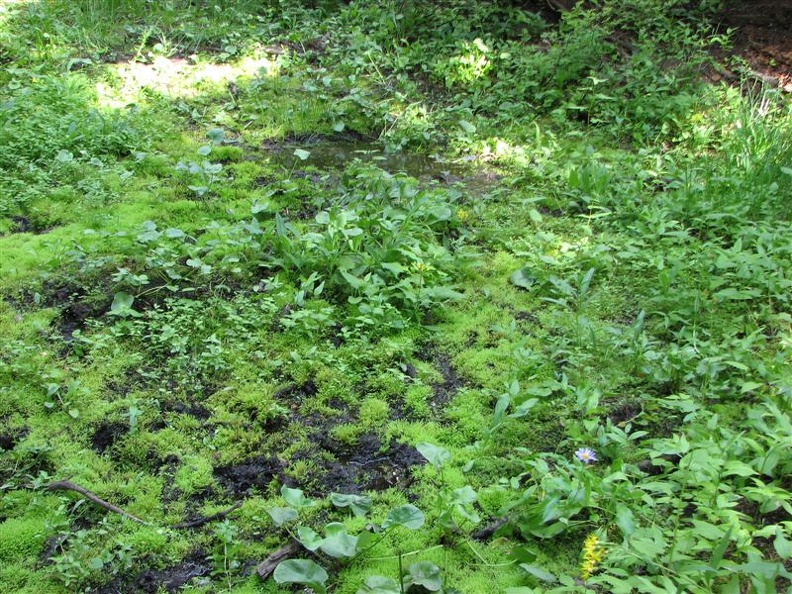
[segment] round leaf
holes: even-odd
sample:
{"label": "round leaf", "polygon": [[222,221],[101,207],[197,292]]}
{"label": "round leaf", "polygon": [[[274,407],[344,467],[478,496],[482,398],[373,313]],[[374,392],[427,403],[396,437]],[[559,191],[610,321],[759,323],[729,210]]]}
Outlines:
{"label": "round leaf", "polygon": [[288,522],[298,519],[298,514],[295,509],[288,507],[275,507],[267,510],[268,515],[269,514],[276,526],[280,527],[287,522]]}
{"label": "round leaf", "polygon": [[430,562],[424,561],[411,564],[408,568],[408,572],[405,578],[405,585],[418,585],[428,590],[433,592],[441,590],[442,586],[442,578],[440,570],[438,566]]}
{"label": "round leaf", "polygon": [[382,526],[383,530],[394,526],[402,526],[412,530],[419,528],[424,524],[424,514],[415,506],[411,504],[406,504],[392,510],[387,516],[385,521]]}
{"label": "round leaf", "polygon": [[329,576],[323,568],[313,561],[304,559],[288,559],[278,564],[273,574],[275,581],[280,584],[287,583],[294,583],[305,584],[316,590],[325,591],[324,584],[327,580]]}

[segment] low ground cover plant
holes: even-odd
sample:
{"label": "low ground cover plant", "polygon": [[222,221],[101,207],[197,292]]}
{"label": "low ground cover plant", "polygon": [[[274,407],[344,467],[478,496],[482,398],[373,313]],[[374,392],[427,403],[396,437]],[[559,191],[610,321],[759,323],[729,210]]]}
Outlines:
{"label": "low ground cover plant", "polygon": [[[721,61],[733,33],[716,29],[720,3],[630,0],[565,6],[561,3],[395,2],[54,2],[0,2],[0,218],[0,592],[326,592],[380,594],[479,592],[784,592],[792,588],[792,426],[790,412],[792,113],[783,86],[763,86],[743,63]],[[710,73],[735,72],[726,85]]]}

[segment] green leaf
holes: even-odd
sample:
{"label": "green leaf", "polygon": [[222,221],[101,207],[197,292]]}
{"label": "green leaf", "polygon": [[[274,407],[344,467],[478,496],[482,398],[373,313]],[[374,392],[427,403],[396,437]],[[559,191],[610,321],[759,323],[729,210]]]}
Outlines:
{"label": "green leaf", "polygon": [[297,537],[301,544],[309,551],[316,551],[322,544],[323,540],[312,528],[305,526],[300,526],[297,531]]}
{"label": "green leaf", "polygon": [[539,403],[539,399],[535,398],[530,398],[518,406],[513,413],[508,416],[511,418],[520,418],[526,416],[530,411],[534,407]]}
{"label": "green leaf", "polygon": [[284,485],[281,489],[281,494],[286,502],[293,507],[299,509],[316,506],[316,504],[313,500],[306,498],[302,490],[289,488]]}
{"label": "green leaf", "polygon": [[537,223],[538,223],[542,222],[543,218],[541,214],[535,209],[531,209],[529,212],[529,216],[532,222]]}
{"label": "green leaf", "polygon": [[298,514],[296,510],[290,507],[275,507],[267,510],[267,512],[270,516],[277,527],[281,527],[285,523],[298,519]]}
{"label": "green leaf", "polygon": [[775,550],[782,560],[786,560],[792,558],[792,542],[791,542],[785,538],[783,533],[780,528],[773,542]]}
{"label": "green leaf", "polygon": [[349,285],[351,287],[356,290],[358,290],[367,284],[362,280],[346,271],[342,270],[338,270],[341,275]]}
{"label": "green leaf", "polygon": [[221,144],[225,137],[225,132],[223,128],[211,128],[206,133],[207,140],[208,138],[212,144],[217,145]]}
{"label": "green leaf", "polygon": [[301,160],[303,161],[307,160],[310,156],[311,152],[303,149],[295,149],[294,153],[293,154]]}
{"label": "green leaf", "polygon": [[557,578],[552,574],[534,565],[522,563],[518,566],[535,577],[541,581],[547,583],[553,583],[557,582]]}
{"label": "green leaf", "polygon": [[356,594],[401,594],[401,588],[396,580],[387,577],[379,576],[367,576],[364,581],[364,585],[357,590]]}
{"label": "green leaf", "polygon": [[196,153],[202,156],[207,156],[211,153],[212,149],[211,145],[203,145],[197,149]]}
{"label": "green leaf", "polygon": [[443,447],[425,442],[421,442],[415,446],[419,453],[433,466],[440,469],[443,465],[451,460],[451,455],[449,451]]}
{"label": "green leaf", "polygon": [[529,564],[534,562],[537,559],[538,555],[535,551],[529,549],[523,546],[514,546],[511,551],[511,555],[516,561]]}
{"label": "green leaf", "polygon": [[730,543],[731,539],[732,527],[730,527],[718,543],[714,548],[709,563],[710,567],[716,570],[719,568],[725,552]]}
{"label": "green leaf", "polygon": [[330,493],[330,502],[337,507],[342,508],[349,507],[355,516],[363,516],[370,511],[372,504],[372,500],[370,497],[351,494]]}
{"label": "green leaf", "polygon": [[291,583],[305,584],[306,585],[320,594],[325,594],[326,590],[324,585],[329,576],[323,568],[313,561],[305,559],[288,559],[278,564],[273,574],[275,581],[280,584]]}
{"label": "green leaf", "polygon": [[471,486],[467,485],[466,486],[453,490],[448,502],[450,504],[469,504],[474,503],[477,499],[477,493]]}
{"label": "green leaf", "polygon": [[438,566],[428,561],[422,561],[410,565],[407,570],[407,574],[404,579],[404,586],[415,585],[421,586],[427,590],[434,592],[441,590],[442,586],[442,578],[440,570]]}
{"label": "green leaf", "polygon": [[117,292],[114,296],[108,315],[124,317],[131,316],[136,317],[140,315],[131,308],[134,302],[134,298],[131,294],[124,292]]}
{"label": "green leaf", "polygon": [[531,273],[530,269],[527,267],[523,267],[513,273],[510,277],[510,282],[515,286],[526,289],[531,289],[536,282],[536,278]]}
{"label": "green leaf", "polygon": [[185,233],[180,229],[171,227],[172,228],[167,228],[164,232],[165,236],[172,239],[185,237]]}
{"label": "green leaf", "polygon": [[413,530],[421,527],[424,523],[425,519],[423,513],[415,506],[411,504],[406,504],[390,511],[382,525],[382,529],[387,529],[393,526],[401,526]]}
{"label": "green leaf", "polygon": [[326,525],[326,536],[322,541],[319,548],[326,554],[335,558],[353,558],[357,553],[357,538],[347,533],[345,526],[337,521]]}
{"label": "green leaf", "polygon": [[345,123],[340,121],[337,121],[332,125],[332,129],[336,132],[340,133],[341,131],[342,133],[345,128]]}
{"label": "green leaf", "polygon": [[476,127],[472,124],[464,120],[459,120],[458,124],[466,133],[470,134],[474,134],[476,131]]}
{"label": "green leaf", "polygon": [[629,538],[635,531],[635,521],[633,513],[629,508],[623,507],[619,507],[616,513],[615,521],[625,538]]}

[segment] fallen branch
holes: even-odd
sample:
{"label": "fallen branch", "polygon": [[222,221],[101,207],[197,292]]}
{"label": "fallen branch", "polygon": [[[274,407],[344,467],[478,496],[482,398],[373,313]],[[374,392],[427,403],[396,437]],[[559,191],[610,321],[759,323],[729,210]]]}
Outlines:
{"label": "fallen branch", "polygon": [[69,490],[79,494],[95,504],[107,510],[121,515],[141,524],[148,525],[148,523],[118,507],[112,504],[107,502],[88,490],[76,484],[69,481],[57,481],[43,486],[48,490]]}
{"label": "fallen branch", "polygon": [[[107,510],[118,514],[144,525],[151,525],[151,524],[112,504],[102,499],[90,491],[70,481],[57,481],[42,486],[47,490],[67,490],[75,492],[81,495],[93,503]],[[243,501],[239,501],[229,508],[208,516],[199,518],[170,526],[173,529],[186,529],[198,527],[208,523],[225,517],[243,505]]]}
{"label": "fallen branch", "polygon": [[242,506],[243,502],[238,500],[234,505],[227,509],[206,517],[197,518],[197,519],[181,523],[171,526],[174,529],[185,529],[198,527],[210,522],[223,518],[237,509]]}
{"label": "fallen branch", "polygon": [[293,541],[272,553],[263,561],[257,566],[256,570],[258,574],[262,579],[266,579],[272,574],[279,563],[297,553],[301,550],[301,546],[297,542]]}
{"label": "fallen branch", "polygon": [[471,536],[474,540],[483,541],[488,539],[493,536],[496,531],[511,520],[507,517],[503,517],[496,520],[472,534]]}

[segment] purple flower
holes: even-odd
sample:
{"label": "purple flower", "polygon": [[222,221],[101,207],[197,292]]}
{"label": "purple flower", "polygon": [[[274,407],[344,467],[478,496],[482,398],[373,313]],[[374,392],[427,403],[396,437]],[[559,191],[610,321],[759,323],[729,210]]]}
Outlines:
{"label": "purple flower", "polygon": [[577,459],[586,464],[592,463],[597,461],[596,453],[592,449],[588,448],[579,448],[574,454]]}

